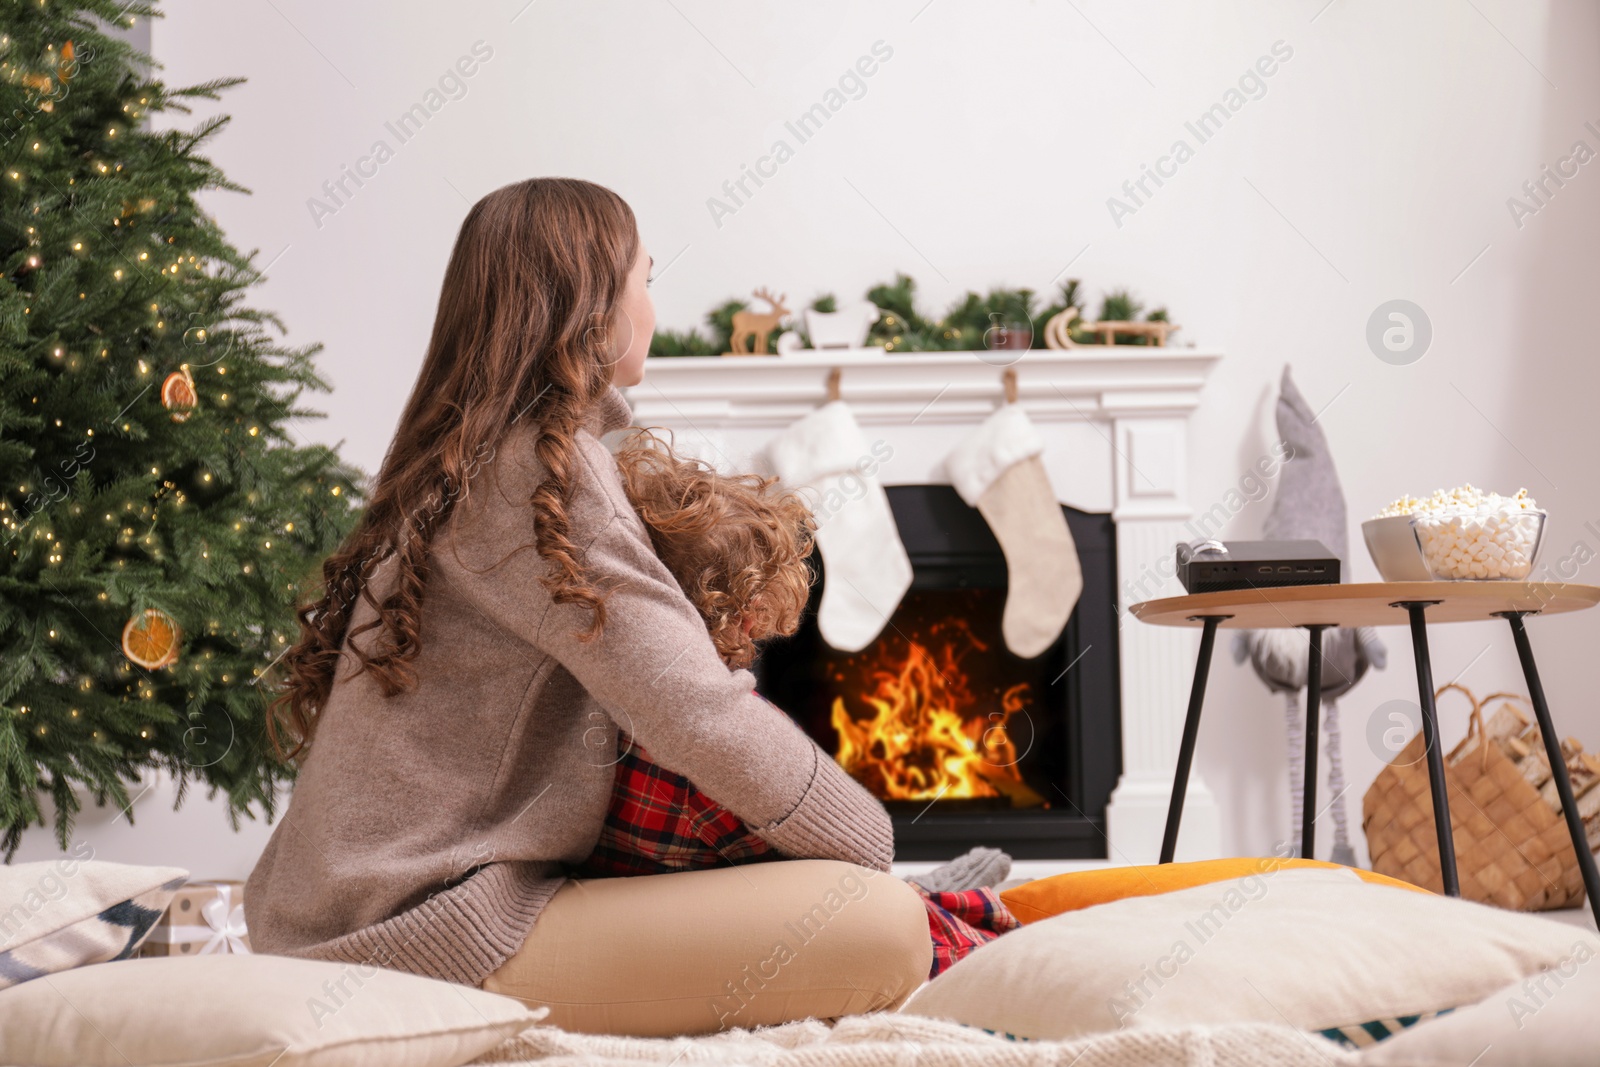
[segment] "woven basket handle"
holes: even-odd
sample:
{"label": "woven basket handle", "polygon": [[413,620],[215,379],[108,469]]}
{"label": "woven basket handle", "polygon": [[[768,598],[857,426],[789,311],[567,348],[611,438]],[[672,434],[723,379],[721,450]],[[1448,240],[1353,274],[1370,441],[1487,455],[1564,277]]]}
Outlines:
{"label": "woven basket handle", "polygon": [[1530,702],[1527,697],[1512,692],[1496,692],[1484,698],[1482,702],[1482,707],[1487,708],[1496,700],[1502,700],[1517,706],[1527,713],[1522,717],[1531,724],[1537,721]]}
{"label": "woven basket handle", "polygon": [[[1487,734],[1482,713],[1483,704],[1488,701],[1479,701],[1471,691],[1461,684],[1453,682],[1440,687],[1435,694],[1436,702],[1446,691],[1455,690],[1463,694],[1471,703],[1472,707],[1467,737],[1463,739],[1463,745],[1476,734],[1481,752],[1481,770],[1487,770],[1488,752]],[[1511,694],[1498,693],[1488,699],[1511,696]]]}

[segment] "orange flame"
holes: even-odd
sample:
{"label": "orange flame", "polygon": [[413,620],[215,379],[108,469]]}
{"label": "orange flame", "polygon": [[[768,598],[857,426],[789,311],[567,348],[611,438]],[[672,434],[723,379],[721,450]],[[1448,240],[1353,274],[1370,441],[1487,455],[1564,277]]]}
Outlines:
{"label": "orange flame", "polygon": [[[973,715],[975,700],[951,642],[945,642],[938,661],[925,645],[910,639],[904,659],[872,669],[873,690],[860,695],[872,713],[860,720],[851,716],[841,695],[833,702],[831,722],[839,737],[836,761],[883,800],[924,800],[1017,796],[1021,780],[1016,749],[1006,724],[1027,703],[1028,684],[1013,685],[1002,694],[999,711]],[[988,647],[967,633],[972,646],[983,652]]]}

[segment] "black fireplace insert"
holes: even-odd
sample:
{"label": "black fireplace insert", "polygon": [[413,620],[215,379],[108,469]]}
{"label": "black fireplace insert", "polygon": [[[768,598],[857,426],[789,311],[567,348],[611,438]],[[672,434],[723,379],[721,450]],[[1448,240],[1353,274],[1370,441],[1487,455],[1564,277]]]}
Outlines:
{"label": "black fireplace insert", "polygon": [[1118,632],[1115,605],[1115,531],[1110,516],[1062,508],[1079,551],[1084,591],[1063,633],[1049,650],[1030,660],[1007,651],[1000,629],[1007,588],[1007,568],[1000,545],[978,511],[967,505],[950,485],[890,486],[890,506],[913,566],[913,584],[878,638],[860,653],[841,653],[822,641],[814,617],[827,578],[823,566],[799,633],[768,645],[755,669],[759,691],[783,709],[888,807],[894,819],[898,860],[942,860],[980,844],[1003,848],[1016,858],[1105,858],[1104,809],[1121,770]]}

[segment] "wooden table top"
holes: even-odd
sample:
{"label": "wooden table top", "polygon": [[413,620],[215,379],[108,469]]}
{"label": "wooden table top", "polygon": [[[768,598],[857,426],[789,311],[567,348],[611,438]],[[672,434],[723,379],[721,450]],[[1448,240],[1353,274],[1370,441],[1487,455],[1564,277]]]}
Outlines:
{"label": "wooden table top", "polygon": [[1155,625],[1200,627],[1203,615],[1230,615],[1221,628],[1258,629],[1284,628],[1318,624],[1349,627],[1408,624],[1407,610],[1391,606],[1400,601],[1438,601],[1427,609],[1426,619],[1431,622],[1479,621],[1494,618],[1497,612],[1518,611],[1555,614],[1588,609],[1600,602],[1600,586],[1555,582],[1449,581],[1333,584],[1266,588],[1206,593],[1144,601],[1128,609],[1139,620]]}

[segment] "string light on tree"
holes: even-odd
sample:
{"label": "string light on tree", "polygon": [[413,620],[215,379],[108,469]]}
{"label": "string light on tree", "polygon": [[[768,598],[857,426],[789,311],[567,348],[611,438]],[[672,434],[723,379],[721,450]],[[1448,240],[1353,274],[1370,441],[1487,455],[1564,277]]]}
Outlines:
{"label": "string light on tree", "polygon": [[[145,769],[162,765],[217,789],[236,813],[272,810],[288,772],[258,743],[235,745],[225,759],[195,767],[176,723],[202,723],[258,740],[275,661],[295,627],[295,594],[348,531],[360,502],[359,475],[327,447],[301,447],[284,428],[289,398],[318,388],[314,349],[283,344],[275,318],[250,304],[259,264],[232,246],[195,197],[229,187],[205,155],[205,143],[226,120],[211,118],[188,134],[181,109],[216,97],[231,81],[178,89],[160,83],[120,39],[99,32],[101,4],[53,0],[9,7],[0,50],[0,112],[10,117],[8,158],[0,163],[0,206],[15,238],[7,269],[12,323],[0,336],[0,374],[23,385],[0,391],[0,658],[15,689],[4,698],[21,723],[0,778],[0,859],[16,848],[24,827],[51,822],[63,847],[70,840],[73,806],[41,803],[41,782],[127,804],[127,785]],[[207,393],[201,378],[229,388]]]}

